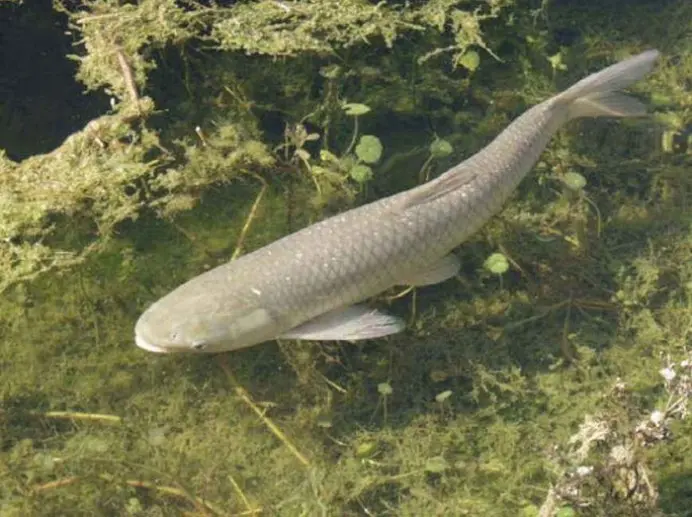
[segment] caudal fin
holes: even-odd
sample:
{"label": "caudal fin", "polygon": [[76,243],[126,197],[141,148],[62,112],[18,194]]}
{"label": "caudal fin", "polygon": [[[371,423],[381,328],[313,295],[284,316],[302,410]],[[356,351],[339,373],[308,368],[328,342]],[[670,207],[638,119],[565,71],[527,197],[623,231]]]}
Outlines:
{"label": "caudal fin", "polygon": [[646,108],[641,102],[618,91],[638,81],[651,71],[660,54],[657,50],[648,50],[638,55],[610,66],[583,79],[557,96],[556,102],[569,104],[569,118],[606,116],[613,117],[626,117],[641,116],[646,114]]}

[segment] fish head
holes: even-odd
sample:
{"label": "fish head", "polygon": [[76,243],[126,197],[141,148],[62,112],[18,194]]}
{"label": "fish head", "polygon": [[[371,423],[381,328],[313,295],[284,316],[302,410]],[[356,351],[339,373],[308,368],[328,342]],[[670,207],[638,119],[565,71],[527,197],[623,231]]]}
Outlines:
{"label": "fish head", "polygon": [[177,296],[174,292],[151,305],[141,316],[135,325],[135,341],[137,346],[150,352],[163,353],[191,352],[204,353],[217,353],[247,347],[277,337],[276,321],[270,311],[257,304],[242,300],[229,300],[219,301],[204,295],[194,296]]}

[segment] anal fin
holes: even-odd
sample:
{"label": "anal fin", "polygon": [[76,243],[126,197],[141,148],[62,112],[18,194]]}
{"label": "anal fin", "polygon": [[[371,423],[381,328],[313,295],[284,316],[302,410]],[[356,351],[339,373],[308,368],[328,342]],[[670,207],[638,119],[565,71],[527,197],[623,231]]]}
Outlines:
{"label": "anal fin", "polygon": [[401,279],[399,283],[401,285],[422,286],[440,283],[449,279],[456,275],[460,269],[461,265],[459,259],[453,254],[449,254],[430,265],[423,270],[409,277]]}

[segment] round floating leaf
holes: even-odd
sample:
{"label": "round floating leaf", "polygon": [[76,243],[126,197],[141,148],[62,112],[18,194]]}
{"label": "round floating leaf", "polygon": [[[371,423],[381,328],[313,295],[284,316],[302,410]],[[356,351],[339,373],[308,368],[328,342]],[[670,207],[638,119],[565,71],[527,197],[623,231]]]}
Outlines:
{"label": "round floating leaf", "polygon": [[583,175],[576,172],[568,172],[564,174],[562,179],[565,184],[569,189],[574,191],[578,191],[584,188],[587,182]]}
{"label": "round floating leaf", "polygon": [[504,254],[500,253],[494,253],[488,257],[484,263],[484,267],[489,271],[494,274],[500,275],[506,272],[509,268],[509,264],[507,259]]}
{"label": "round floating leaf", "polygon": [[355,149],[355,152],[359,159],[370,164],[376,163],[380,158],[383,151],[383,147],[379,138],[373,135],[363,135],[360,139],[358,144]]}
{"label": "round floating leaf", "polygon": [[479,54],[475,51],[471,50],[472,51],[468,51],[460,58],[459,63],[464,67],[470,71],[475,71],[478,67],[480,63],[480,58]]}
{"label": "round floating leaf", "polygon": [[372,179],[373,175],[373,171],[368,165],[359,164],[350,169],[350,175],[356,182],[360,183],[364,183]]}
{"label": "round floating leaf", "polygon": [[393,391],[393,390],[390,384],[385,382],[383,383],[379,383],[377,388],[379,393],[380,394],[384,396],[392,395]]}
{"label": "round floating leaf", "polygon": [[450,155],[453,151],[452,145],[447,141],[443,139],[435,139],[430,145],[429,149],[431,154],[433,158],[443,158]]}
{"label": "round floating leaf", "polygon": [[371,111],[370,107],[364,104],[354,103],[345,103],[342,107],[346,115],[353,116],[359,116],[367,113]]}

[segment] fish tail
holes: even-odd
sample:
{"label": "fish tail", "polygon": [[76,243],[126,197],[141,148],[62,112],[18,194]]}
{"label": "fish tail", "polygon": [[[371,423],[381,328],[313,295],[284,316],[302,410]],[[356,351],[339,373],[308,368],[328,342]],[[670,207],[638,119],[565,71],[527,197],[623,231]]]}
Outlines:
{"label": "fish tail", "polygon": [[605,116],[612,117],[633,117],[646,115],[646,106],[639,101],[617,91],[629,86],[642,78],[650,72],[660,54],[657,50],[648,50],[638,55],[610,66],[583,79],[557,96],[554,102],[568,106],[568,119]]}

